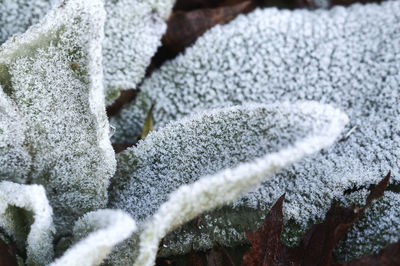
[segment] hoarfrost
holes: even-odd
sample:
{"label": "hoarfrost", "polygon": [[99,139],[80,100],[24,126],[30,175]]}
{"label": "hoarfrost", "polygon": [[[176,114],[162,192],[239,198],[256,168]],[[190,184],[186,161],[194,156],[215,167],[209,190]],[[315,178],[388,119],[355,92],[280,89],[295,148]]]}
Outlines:
{"label": "hoarfrost", "polygon": [[0,180],[9,179],[18,182],[23,182],[29,172],[31,159],[29,154],[24,144],[25,138],[24,134],[26,129],[26,125],[23,118],[22,118],[13,105],[11,101],[3,91],[0,85],[0,167]]}
{"label": "hoarfrost", "polygon": [[[117,129],[113,139],[116,143],[129,143],[139,135],[145,116],[153,103],[153,116],[156,129],[165,126],[169,121],[176,120],[195,112],[207,109],[247,103],[271,103],[284,101],[312,100],[330,104],[346,112],[351,119],[346,131],[353,133],[343,135],[343,141],[321,153],[306,159],[266,182],[255,191],[250,193],[231,208],[223,208],[212,213],[214,218],[205,223],[201,232],[212,232],[217,225],[220,230],[207,239],[203,239],[198,229],[186,227],[166,238],[164,242],[168,248],[163,249],[161,256],[191,251],[185,239],[192,238],[194,248],[209,248],[218,242],[223,245],[234,245],[245,241],[244,228],[254,228],[255,222],[262,220],[271,204],[283,193],[287,192],[284,210],[286,220],[293,220],[304,228],[307,224],[323,217],[334,198],[340,198],[346,189],[375,183],[391,169],[393,176],[392,182],[398,185],[400,176],[398,161],[400,154],[400,48],[400,34],[396,26],[399,22],[400,1],[387,1],[380,4],[357,5],[315,11],[299,10],[292,11],[272,9],[257,10],[246,16],[240,16],[226,26],[216,26],[205,34],[181,56],[165,65],[144,82],[137,100],[123,109],[111,122]],[[228,221],[237,231],[238,238],[225,234]],[[375,235],[386,243],[391,240],[384,235]]]}
{"label": "hoarfrost", "polygon": [[105,13],[101,1],[92,0],[88,1],[71,0],[63,6],[50,12],[40,23],[33,26],[24,34],[15,36],[0,47],[0,83],[26,124],[24,145],[32,158],[31,169],[24,182],[43,184],[55,213],[55,223],[59,234],[69,230],[74,220],[85,212],[104,207],[107,201],[107,189],[109,181],[115,170],[115,162],[114,153],[109,140],[109,126],[105,112],[102,81],[101,46]]}
{"label": "hoarfrost", "polygon": [[[269,106],[255,105],[217,110],[172,123],[159,131],[149,135],[138,146],[120,154],[117,174],[110,194],[111,206],[124,209],[133,215],[138,221],[144,221],[154,214],[150,221],[143,225],[144,229],[140,237],[140,245],[139,256],[136,265],[152,265],[157,253],[159,242],[167,233],[200,214],[236,200],[245,192],[249,191],[274,173],[300,159],[332,144],[339,134],[348,120],[345,114],[329,106],[311,102],[293,104],[283,103]],[[119,260],[116,264],[124,264]]]}
{"label": "hoarfrost", "polygon": [[[21,185],[6,181],[0,182],[0,227],[9,235],[10,235],[16,244],[18,249],[27,254],[26,265],[44,265],[49,263],[53,255],[53,248],[52,244],[53,240],[54,227],[52,217],[52,209],[49,204],[43,187],[38,185]],[[31,224],[27,225],[28,220]]]}
{"label": "hoarfrost", "polygon": [[164,1],[158,0],[121,0],[117,1],[106,0],[105,5],[107,13],[107,20],[105,26],[104,59],[104,65],[107,103],[110,104],[119,94],[120,90],[124,89],[135,88],[145,75],[146,68],[150,63],[151,58],[156,52],[159,45],[161,45],[161,38],[166,29],[166,25],[165,21],[168,17],[171,11],[175,1],[171,0]]}

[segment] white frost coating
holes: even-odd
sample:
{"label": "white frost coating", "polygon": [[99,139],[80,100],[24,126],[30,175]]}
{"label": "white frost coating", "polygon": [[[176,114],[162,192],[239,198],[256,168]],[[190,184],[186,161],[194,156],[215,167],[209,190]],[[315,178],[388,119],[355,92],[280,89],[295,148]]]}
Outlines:
{"label": "white frost coating", "polygon": [[[180,57],[166,64],[145,81],[136,102],[123,109],[119,116],[112,118],[111,122],[117,129],[113,139],[116,143],[129,143],[139,135],[148,110],[154,102],[153,116],[156,129],[191,113],[216,107],[222,107],[246,103],[271,103],[283,101],[313,100],[339,108],[348,114],[351,121],[343,136],[356,126],[347,139],[324,152],[305,159],[267,181],[254,192],[248,194],[229,210],[225,208],[202,218],[201,229],[186,227],[163,240],[165,255],[189,252],[192,245],[197,249],[206,249],[217,243],[224,245],[233,245],[246,241],[244,233],[245,227],[254,229],[255,221],[261,222],[270,205],[286,191],[286,200],[284,212],[286,220],[292,219],[305,226],[314,220],[322,218],[328,209],[333,198],[339,198],[348,188],[376,184],[390,169],[393,174],[392,182],[398,184],[400,180],[400,171],[398,161],[400,153],[400,33],[396,28],[400,23],[400,1],[388,1],[381,4],[355,5],[348,8],[336,7],[328,11],[324,10],[309,11],[305,10],[288,11],[273,9],[258,10],[246,16],[240,16],[227,25],[215,27],[206,33]],[[247,211],[244,216],[244,205]]]}
{"label": "white frost coating", "polygon": [[0,180],[8,179],[12,179],[12,181],[20,182],[25,179],[30,169],[30,157],[24,145],[25,138],[24,133],[26,129],[26,125],[23,118],[19,114],[6,94],[5,94],[0,85]]}
{"label": "white frost coating", "polygon": [[[120,90],[125,89],[135,88],[144,76],[146,68],[150,63],[151,57],[155,54],[158,47],[161,43],[161,38],[166,29],[166,25],[165,21],[169,15],[176,0],[104,0],[107,16],[105,27],[105,37],[103,45],[104,67],[104,75],[106,103],[111,104],[116,97],[118,97]],[[0,45],[14,34],[23,32],[31,25],[38,22],[49,10],[63,3],[63,0],[0,0]]]}
{"label": "white frost coating", "polygon": [[105,14],[101,0],[80,1],[72,0],[60,8],[52,11],[38,24],[34,25],[24,34],[15,36],[0,47],[0,83],[26,122],[25,143],[33,159],[28,182],[43,184],[55,213],[55,223],[58,229],[57,233],[68,231],[74,220],[85,212],[103,207],[107,201],[107,189],[109,181],[115,170],[115,162],[114,153],[109,140],[109,128],[104,105],[101,44],[103,39],[103,27]]}
{"label": "white frost coating", "polygon": [[114,99],[119,95],[120,90],[124,89],[135,88],[145,75],[145,71],[150,62],[151,58],[156,52],[159,45],[161,45],[161,38],[166,29],[166,25],[165,21],[169,15],[175,1],[171,0],[117,0],[119,1],[106,0],[105,5],[107,12],[107,19],[105,27],[104,58],[104,70],[106,89],[106,98],[107,104],[111,104]]}
{"label": "white frost coating", "polygon": [[[167,232],[204,211],[234,200],[243,192],[248,191],[274,172],[300,158],[332,143],[347,122],[347,116],[334,108],[313,102],[292,104],[256,105],[228,108],[200,114],[190,118],[174,122],[159,131],[151,133],[136,147],[119,154],[118,168],[110,195],[111,207],[125,209],[137,220],[143,222],[156,212],[168,199],[168,195],[184,184],[192,184],[202,176],[211,176],[219,172],[216,177],[203,179],[189,188],[184,185],[159,212],[150,225],[144,225],[148,230],[142,237],[146,236],[152,230],[150,253],[159,246],[155,243]],[[118,251],[125,254],[113,256],[117,259],[133,256],[132,251],[128,249]],[[116,264],[121,265],[132,262],[120,259]],[[184,201],[174,201],[175,197],[185,197]],[[176,202],[181,202],[185,206],[175,206]],[[205,192],[208,197],[199,197]],[[164,219],[165,223],[159,223],[159,219]],[[189,198],[186,191],[194,198]]]}
{"label": "white frost coating", "polygon": [[0,45],[13,35],[17,33],[23,33],[27,28],[33,24],[37,23],[51,8],[57,6],[61,0],[0,0]]}
{"label": "white frost coating", "polygon": [[73,232],[75,239],[83,239],[67,250],[65,254],[50,265],[51,266],[73,266],[77,265],[84,266],[92,266],[99,265],[107,256],[115,245],[129,237],[136,229],[136,225],[133,219],[127,214],[118,210],[104,210],[99,210],[95,212],[91,212],[85,215],[76,222]]}
{"label": "white frost coating", "polygon": [[[202,177],[192,185],[184,185],[170,195],[169,200],[163,204],[146,226],[140,237],[140,244],[139,255],[135,265],[140,266],[154,265],[160,240],[169,232],[196,217],[205,211],[209,211],[225,204],[232,203],[243,195],[280,170],[308,155],[312,154],[330,145],[335,141],[348,120],[346,115],[328,106],[306,103],[298,106],[283,105],[276,108],[276,112],[281,114],[283,119],[290,118],[289,125],[301,123],[313,116],[313,112],[317,113],[323,117],[316,117],[315,126],[309,128],[308,136],[295,142],[292,146],[286,147],[276,152],[268,154],[251,162],[243,163],[233,168],[223,170],[214,175]],[[282,138],[291,137],[286,135],[282,129]],[[274,126],[267,119],[266,123],[270,126]]]}
{"label": "white frost coating", "polygon": [[[26,265],[45,265],[49,263],[53,256],[53,248],[52,244],[53,240],[54,227],[52,219],[52,210],[46,197],[46,193],[42,186],[36,185],[22,185],[10,182],[4,181],[0,183],[0,227],[4,229],[15,241],[18,248],[24,250],[26,247],[27,257]],[[33,218],[33,221],[28,232],[26,232],[26,221]],[[24,209],[29,217],[25,217],[25,214],[21,214],[17,208]]]}

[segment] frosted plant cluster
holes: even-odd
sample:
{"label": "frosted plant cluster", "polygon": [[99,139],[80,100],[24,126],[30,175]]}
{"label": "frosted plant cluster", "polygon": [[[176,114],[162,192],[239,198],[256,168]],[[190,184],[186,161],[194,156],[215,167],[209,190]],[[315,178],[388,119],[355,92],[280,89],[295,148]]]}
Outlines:
{"label": "frosted plant cluster", "polygon": [[[150,60],[161,43],[161,38],[166,29],[165,21],[168,17],[171,11],[175,1],[171,0],[104,0],[105,7],[107,14],[105,26],[105,38],[103,44],[104,79],[106,103],[111,104],[118,97],[120,90],[136,88],[137,84],[141,81],[145,74],[146,67],[150,64]],[[64,0],[0,0],[0,38],[0,44],[4,42],[15,33],[22,33],[31,25],[38,22],[49,10],[63,4]]]}
{"label": "frosted plant cluster", "polygon": [[[321,218],[334,198],[347,202],[364,200],[365,188],[344,196],[345,189],[373,184],[390,169],[397,185],[399,170],[395,164],[398,157],[400,138],[398,78],[398,34],[391,26],[399,23],[396,13],[400,4],[395,2],[312,11],[279,11],[275,9],[258,10],[246,16],[240,16],[230,24],[213,28],[181,56],[165,65],[144,82],[140,96],[111,121],[118,127],[114,142],[132,142],[140,133],[144,119],[153,103],[156,130],[135,146],[118,155],[117,162],[111,145],[105,107],[122,89],[138,86],[165,30],[165,22],[174,4],[174,0],[116,0],[19,1],[0,0],[0,65],[0,240],[16,244],[19,261],[28,265],[100,265],[106,258],[106,264],[143,266],[154,264],[157,255],[183,254],[191,247],[202,250],[218,243],[230,246],[244,242],[244,230],[257,227],[273,202],[286,190],[285,216],[287,220],[286,241],[296,241],[296,235],[310,222]],[[400,218],[395,208],[399,193],[388,191],[356,226],[364,235],[352,230],[337,252],[338,259],[357,256],[378,249],[398,236]],[[188,221],[202,214],[200,226],[195,228]],[[371,223],[384,229],[378,232],[367,228]],[[158,254],[159,243],[163,239],[163,247]],[[345,248],[352,250],[346,257]]]}
{"label": "frosted plant cluster", "polygon": [[[182,55],[166,64],[145,81],[135,102],[128,105],[110,122],[118,128],[112,140],[117,143],[130,143],[139,135],[141,126],[150,107],[154,104],[153,115],[156,128],[161,128],[171,121],[179,119],[192,113],[217,107],[239,105],[245,103],[273,103],[284,101],[312,100],[332,105],[346,112],[351,119],[345,131],[352,133],[327,151],[306,159],[268,181],[233,205],[203,216],[199,228],[187,225],[165,239],[161,254],[168,255],[189,251],[192,244],[196,248],[208,248],[216,244],[235,245],[245,241],[244,228],[254,228],[254,221],[261,223],[267,209],[282,193],[286,192],[285,215],[295,228],[306,228],[311,222],[322,219],[334,198],[342,198],[345,190],[376,183],[391,169],[394,184],[399,184],[400,130],[400,90],[399,60],[400,50],[400,34],[398,30],[400,1],[388,1],[381,4],[355,5],[347,8],[337,7],[327,10],[309,11],[305,10],[285,11],[274,9],[257,10],[246,16],[240,16],[226,26],[217,26],[210,30]],[[395,214],[386,219],[380,219],[382,228],[392,224],[397,236],[400,231],[400,221]],[[393,236],[374,234],[385,243],[393,240]],[[388,206],[382,200],[381,207],[397,213],[393,206]],[[288,242],[296,241],[292,234],[288,234]],[[361,237],[352,244],[362,241]]]}

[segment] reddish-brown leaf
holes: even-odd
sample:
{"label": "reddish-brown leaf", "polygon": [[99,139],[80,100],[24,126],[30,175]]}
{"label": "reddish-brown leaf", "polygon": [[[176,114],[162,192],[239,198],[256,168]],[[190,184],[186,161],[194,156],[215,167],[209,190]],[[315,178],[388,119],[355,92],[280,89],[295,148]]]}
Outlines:
{"label": "reddish-brown leaf", "polygon": [[252,249],[248,253],[244,255],[242,265],[250,266],[271,265],[286,265],[288,262],[287,256],[289,252],[280,240],[283,224],[283,217],[282,208],[285,195],[282,195],[273,206],[268,214],[262,227],[257,232],[251,233],[246,231],[246,235],[252,246]]}
{"label": "reddish-brown leaf", "polygon": [[[283,223],[282,206],[284,195],[277,201],[268,214],[263,225],[260,230],[254,233],[246,233],[248,239],[252,245],[252,249],[244,256],[242,265],[248,266],[271,265],[299,265],[303,266],[307,265],[326,266],[332,265],[331,261],[333,251],[339,241],[370,204],[373,200],[378,199],[382,196],[389,183],[390,175],[390,171],[384,179],[377,184],[371,191],[367,199],[367,203],[363,208],[358,208],[354,205],[350,207],[341,207],[333,204],[322,223],[313,225],[304,235],[301,240],[299,247],[293,248],[289,248],[284,245],[280,239]],[[397,263],[400,259],[400,255],[394,256],[391,254],[397,252],[400,254],[400,244],[389,246],[376,256],[371,256],[364,259],[371,261],[371,262],[380,260],[381,263]],[[400,265],[400,264],[387,264],[390,265]],[[375,264],[378,265],[388,265],[386,264]]]}
{"label": "reddish-brown leaf", "polygon": [[331,3],[332,7],[334,5],[336,5],[348,6],[355,3],[370,3],[374,2],[379,3],[383,1],[379,0],[332,0]]}
{"label": "reddish-brown leaf", "polygon": [[210,250],[207,254],[207,266],[235,266],[235,265],[228,253],[222,246],[217,246]]}
{"label": "reddish-brown leaf", "polygon": [[189,12],[179,11],[174,12],[169,19],[167,31],[163,38],[163,45],[171,51],[177,53],[181,52],[187,47],[194,43],[198,37],[202,35],[205,31],[218,24],[224,24],[230,21],[239,14],[248,12],[255,8],[251,1],[247,1],[236,5],[213,8],[198,9]]}
{"label": "reddish-brown leaf", "polygon": [[216,7],[224,0],[177,0],[175,6],[174,5],[174,10],[190,11],[191,10],[197,9],[210,8]]}
{"label": "reddish-brown leaf", "polygon": [[138,92],[137,90],[122,90],[118,98],[114,101],[114,103],[106,108],[107,114],[110,117],[118,114],[124,104],[128,103],[135,99]]}
{"label": "reddish-brown leaf", "polygon": [[7,244],[0,239],[0,266],[17,266],[18,264],[16,258],[16,252],[14,247],[8,244]]}
{"label": "reddish-brown leaf", "polygon": [[112,144],[113,148],[115,153],[119,153],[134,145],[134,143],[125,143],[123,144]]}
{"label": "reddish-brown leaf", "polygon": [[367,205],[370,205],[373,200],[378,199],[382,197],[389,183],[390,178],[391,174],[391,171],[389,171],[385,178],[378,183],[371,191],[368,197],[367,198]]}
{"label": "reddish-brown leaf", "polygon": [[192,249],[190,254],[189,256],[189,260],[187,265],[190,266],[203,266],[203,263],[200,255]]}
{"label": "reddish-brown leaf", "polygon": [[354,206],[348,207],[346,208],[333,205],[330,210],[329,210],[323,223],[314,225],[306,232],[302,239],[299,247],[292,250],[292,254],[291,255],[294,261],[299,265],[331,265],[331,261],[332,253],[337,244],[346,232],[354,223],[360,215],[360,210]]}

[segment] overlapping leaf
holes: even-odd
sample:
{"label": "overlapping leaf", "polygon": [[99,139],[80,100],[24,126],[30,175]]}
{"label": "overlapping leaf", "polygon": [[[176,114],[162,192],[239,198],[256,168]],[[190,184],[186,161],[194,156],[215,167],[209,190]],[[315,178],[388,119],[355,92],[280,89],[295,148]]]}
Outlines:
{"label": "overlapping leaf", "polygon": [[[102,2],[97,0],[85,1],[71,0],[60,8],[52,11],[38,24],[32,27],[24,34],[15,36],[0,47],[0,83],[10,105],[13,106],[21,119],[12,123],[25,123],[23,140],[16,139],[15,145],[22,144],[29,154],[31,161],[29,171],[20,182],[38,183],[44,185],[55,214],[55,221],[59,234],[69,230],[73,221],[84,213],[104,206],[107,201],[107,187],[115,169],[115,158],[109,139],[109,126],[104,107],[101,43],[103,39],[103,27],[105,16]],[[12,139],[14,133],[8,130],[6,138]],[[3,179],[13,179],[13,176],[1,177]],[[13,164],[14,169],[18,169],[19,165]]]}
{"label": "overlapping leaf", "polygon": [[[136,265],[151,265],[157,252],[159,241],[169,232],[203,212],[212,210],[219,206],[233,202],[267,178],[288,165],[333,143],[347,121],[347,117],[343,113],[328,106],[310,102],[294,104],[285,103],[267,106],[257,105],[224,109],[200,115],[174,123],[159,131],[151,134],[136,147],[120,154],[118,170],[113,185],[111,195],[111,207],[124,209],[140,221],[148,221],[142,225],[143,231],[140,236],[140,246],[139,255]],[[116,256],[119,264],[128,262],[121,262],[121,258],[129,257],[129,249],[122,255]]]}
{"label": "overlapping leaf", "polygon": [[53,213],[48,201],[43,187],[36,185],[22,185],[4,181],[0,183],[0,226],[16,244],[21,253],[26,253],[27,259],[26,261],[27,265],[43,265],[47,264],[51,261],[53,254],[53,248],[52,244],[53,240],[54,228],[52,216]]}

